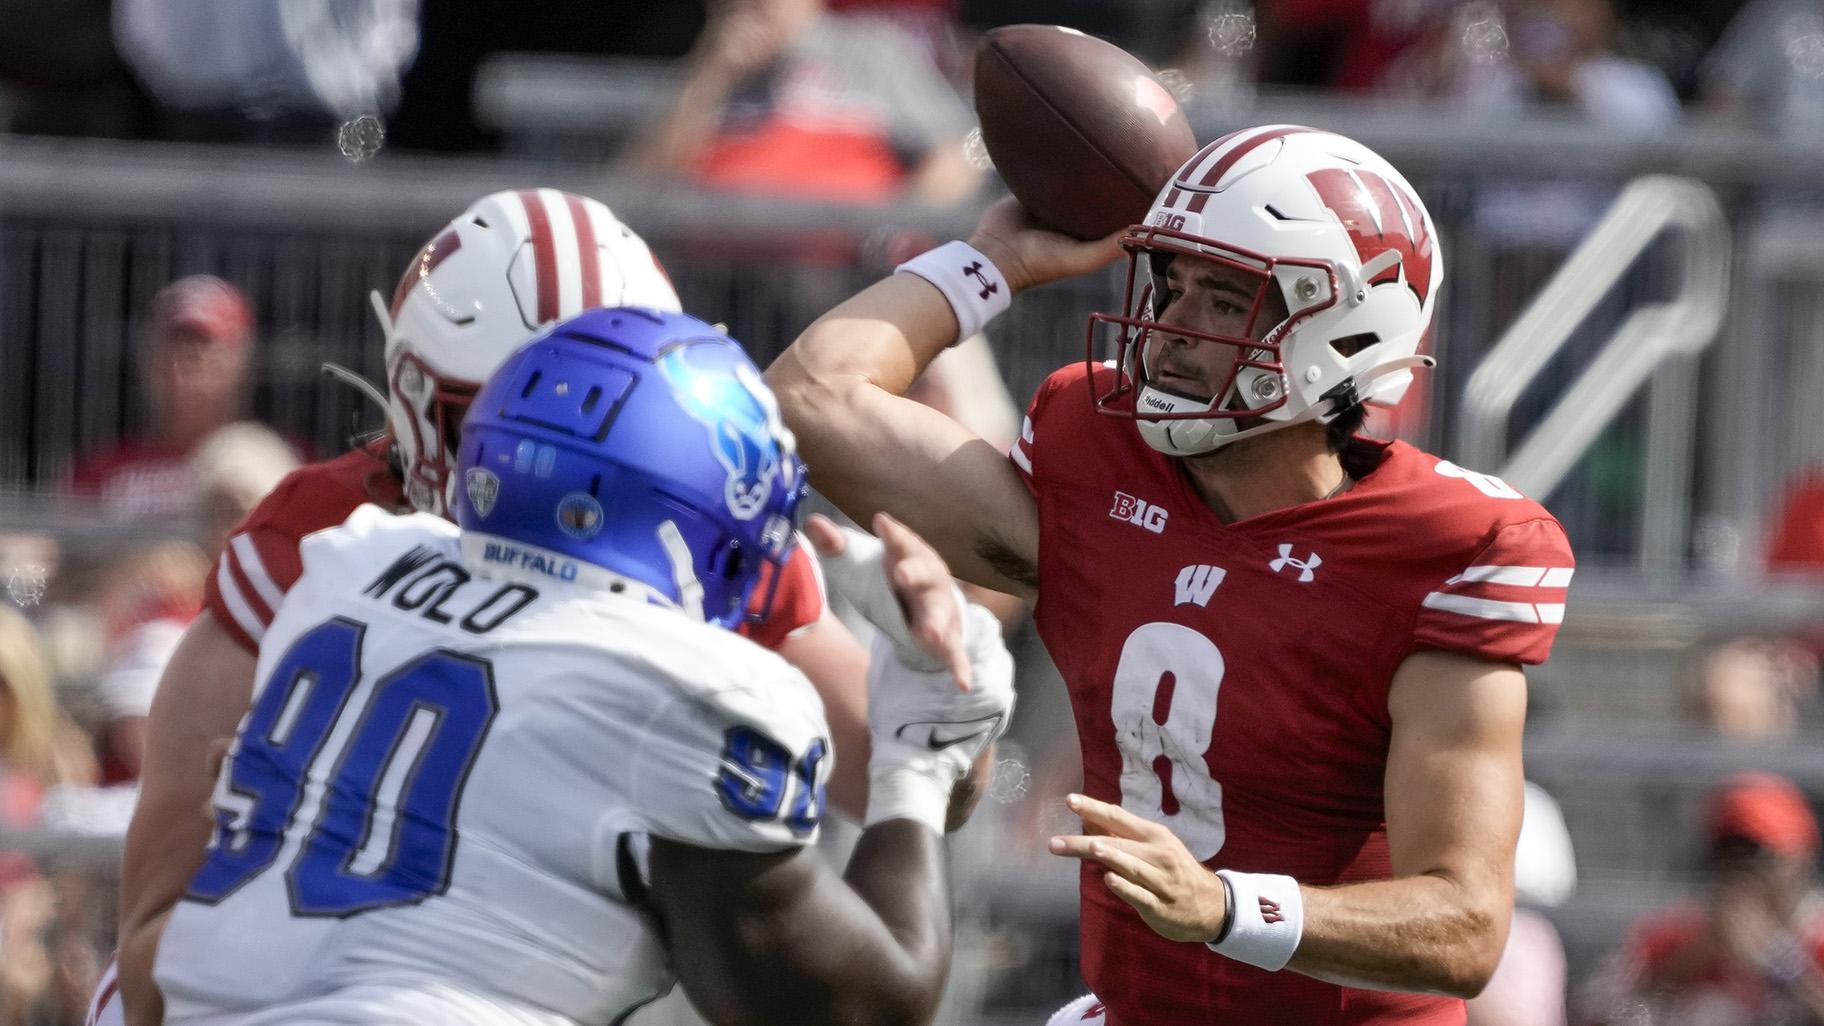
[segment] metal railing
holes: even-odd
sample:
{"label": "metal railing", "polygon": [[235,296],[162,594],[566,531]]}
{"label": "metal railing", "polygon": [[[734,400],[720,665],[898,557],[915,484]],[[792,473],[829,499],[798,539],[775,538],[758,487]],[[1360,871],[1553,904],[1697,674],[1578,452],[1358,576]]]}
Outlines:
{"label": "metal railing", "polygon": [[[1533,498],[1546,501],[1642,384],[1652,377],[1639,564],[1643,572],[1656,573],[1683,566],[1689,531],[1686,496],[1690,488],[1695,357],[1714,341],[1728,300],[1730,239],[1724,215],[1712,191],[1698,182],[1666,176],[1648,176],[1629,183],[1601,220],[1480,363],[1467,383],[1455,452],[1472,466],[1500,468],[1499,475]],[[1642,304],[1631,311],[1551,408],[1509,453],[1509,421],[1519,400],[1654,241],[1669,236],[1681,280],[1670,300]]]}

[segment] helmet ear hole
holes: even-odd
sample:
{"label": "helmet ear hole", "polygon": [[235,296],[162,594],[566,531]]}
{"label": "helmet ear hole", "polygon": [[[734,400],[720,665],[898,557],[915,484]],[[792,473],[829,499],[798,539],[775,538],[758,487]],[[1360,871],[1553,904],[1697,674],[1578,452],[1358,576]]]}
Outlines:
{"label": "helmet ear hole", "polygon": [[712,575],[728,581],[739,579],[749,567],[748,555],[738,540],[732,538],[723,540],[711,553],[708,560],[709,570]]}
{"label": "helmet ear hole", "polygon": [[1328,345],[1340,356],[1347,359],[1380,342],[1378,334],[1370,332],[1347,336],[1331,340]]}

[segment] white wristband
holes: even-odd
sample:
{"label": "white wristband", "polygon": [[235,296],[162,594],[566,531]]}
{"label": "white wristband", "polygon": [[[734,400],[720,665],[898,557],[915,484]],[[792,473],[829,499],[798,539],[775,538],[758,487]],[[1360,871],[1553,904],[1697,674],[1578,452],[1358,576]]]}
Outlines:
{"label": "white wristband", "polygon": [[925,824],[941,836],[945,833],[949,805],[954,778],[948,782],[943,778],[951,776],[932,763],[913,762],[870,767],[870,787],[864,829],[892,819],[909,819]]}
{"label": "white wristband", "polygon": [[943,294],[951,307],[959,326],[957,341],[969,338],[978,333],[996,316],[1008,309],[1012,296],[1003,274],[990,260],[965,242],[953,241],[928,251],[899,265],[895,271],[911,273],[929,282]]}
{"label": "white wristband", "polygon": [[1230,958],[1271,971],[1279,971],[1290,961],[1302,938],[1303,915],[1301,894],[1297,881],[1285,875],[1241,873],[1228,870],[1217,870],[1229,893],[1230,916],[1223,935],[1207,944],[1211,950]]}

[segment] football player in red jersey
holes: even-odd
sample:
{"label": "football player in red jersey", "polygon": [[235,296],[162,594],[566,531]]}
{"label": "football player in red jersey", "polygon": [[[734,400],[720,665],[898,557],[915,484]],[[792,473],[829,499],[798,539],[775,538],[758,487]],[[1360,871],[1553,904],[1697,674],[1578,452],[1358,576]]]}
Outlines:
{"label": "football player in red jersey", "polygon": [[[452,474],[461,418],[485,377],[541,327],[596,306],[641,305],[676,312],[680,303],[668,278],[641,239],[596,200],[548,189],[498,192],[482,198],[437,234],[415,255],[389,301],[373,296],[386,337],[388,436],[368,447],[300,469],[287,477],[234,532],[208,583],[204,612],[190,628],[164,673],[151,712],[139,803],[128,832],[123,859],[119,971],[106,973],[92,1006],[91,1022],[118,1023],[124,996],[130,1022],[156,1022],[160,1004],[151,973],[162,923],[202,861],[211,823],[198,811],[210,801],[203,762],[217,740],[231,736],[248,706],[259,642],[284,594],[300,575],[298,542],[310,533],[339,524],[361,503],[445,514],[458,485]],[[803,544],[774,583],[763,576],[755,604],[768,603],[765,617],[742,625],[742,633],[786,658],[817,684],[841,760],[827,787],[830,802],[858,821],[866,808],[868,751],[866,716],[867,650],[826,610],[819,570]],[[947,583],[926,588],[933,601],[950,597]],[[982,759],[968,788],[973,791],[991,760]]]}
{"label": "football player in red jersey", "polygon": [[[922,255],[812,324],[768,373],[820,489],[858,520],[886,509],[932,541],[963,578],[1036,599],[1036,623],[1069,688],[1084,762],[1083,835],[1052,839],[1052,852],[1081,860],[1081,966],[1094,995],[1068,1012],[1121,1026],[1209,1023],[1457,1025],[1498,962],[1511,912],[1512,863],[1522,804],[1523,665],[1545,660],[1562,615],[1574,560],[1558,522],[1507,484],[1412,448],[1359,436],[1366,405],[1391,406],[1407,391],[1436,302],[1443,268],[1430,216],[1408,182],[1382,158],[1346,137],[1293,126],[1267,126],[1223,136],[1178,170],[1142,224],[1098,242],[1079,242],[1036,226],[1011,199],[986,212],[973,237]],[[1046,379],[1009,455],[899,397],[929,360],[1034,285],[1103,268],[1125,250],[1130,260],[1125,309],[1091,318],[1091,357]],[[1099,360],[1097,337],[1114,339],[1114,360]]]}

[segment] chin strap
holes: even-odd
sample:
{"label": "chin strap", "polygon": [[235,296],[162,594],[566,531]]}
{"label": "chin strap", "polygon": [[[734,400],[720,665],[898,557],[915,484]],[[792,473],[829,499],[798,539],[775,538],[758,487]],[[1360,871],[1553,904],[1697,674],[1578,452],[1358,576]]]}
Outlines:
{"label": "chin strap", "polygon": [[1422,368],[1428,369],[1436,366],[1437,360],[1427,355],[1414,355],[1378,365],[1354,379],[1354,388],[1358,395],[1368,393],[1371,385],[1383,378],[1401,372]]}

